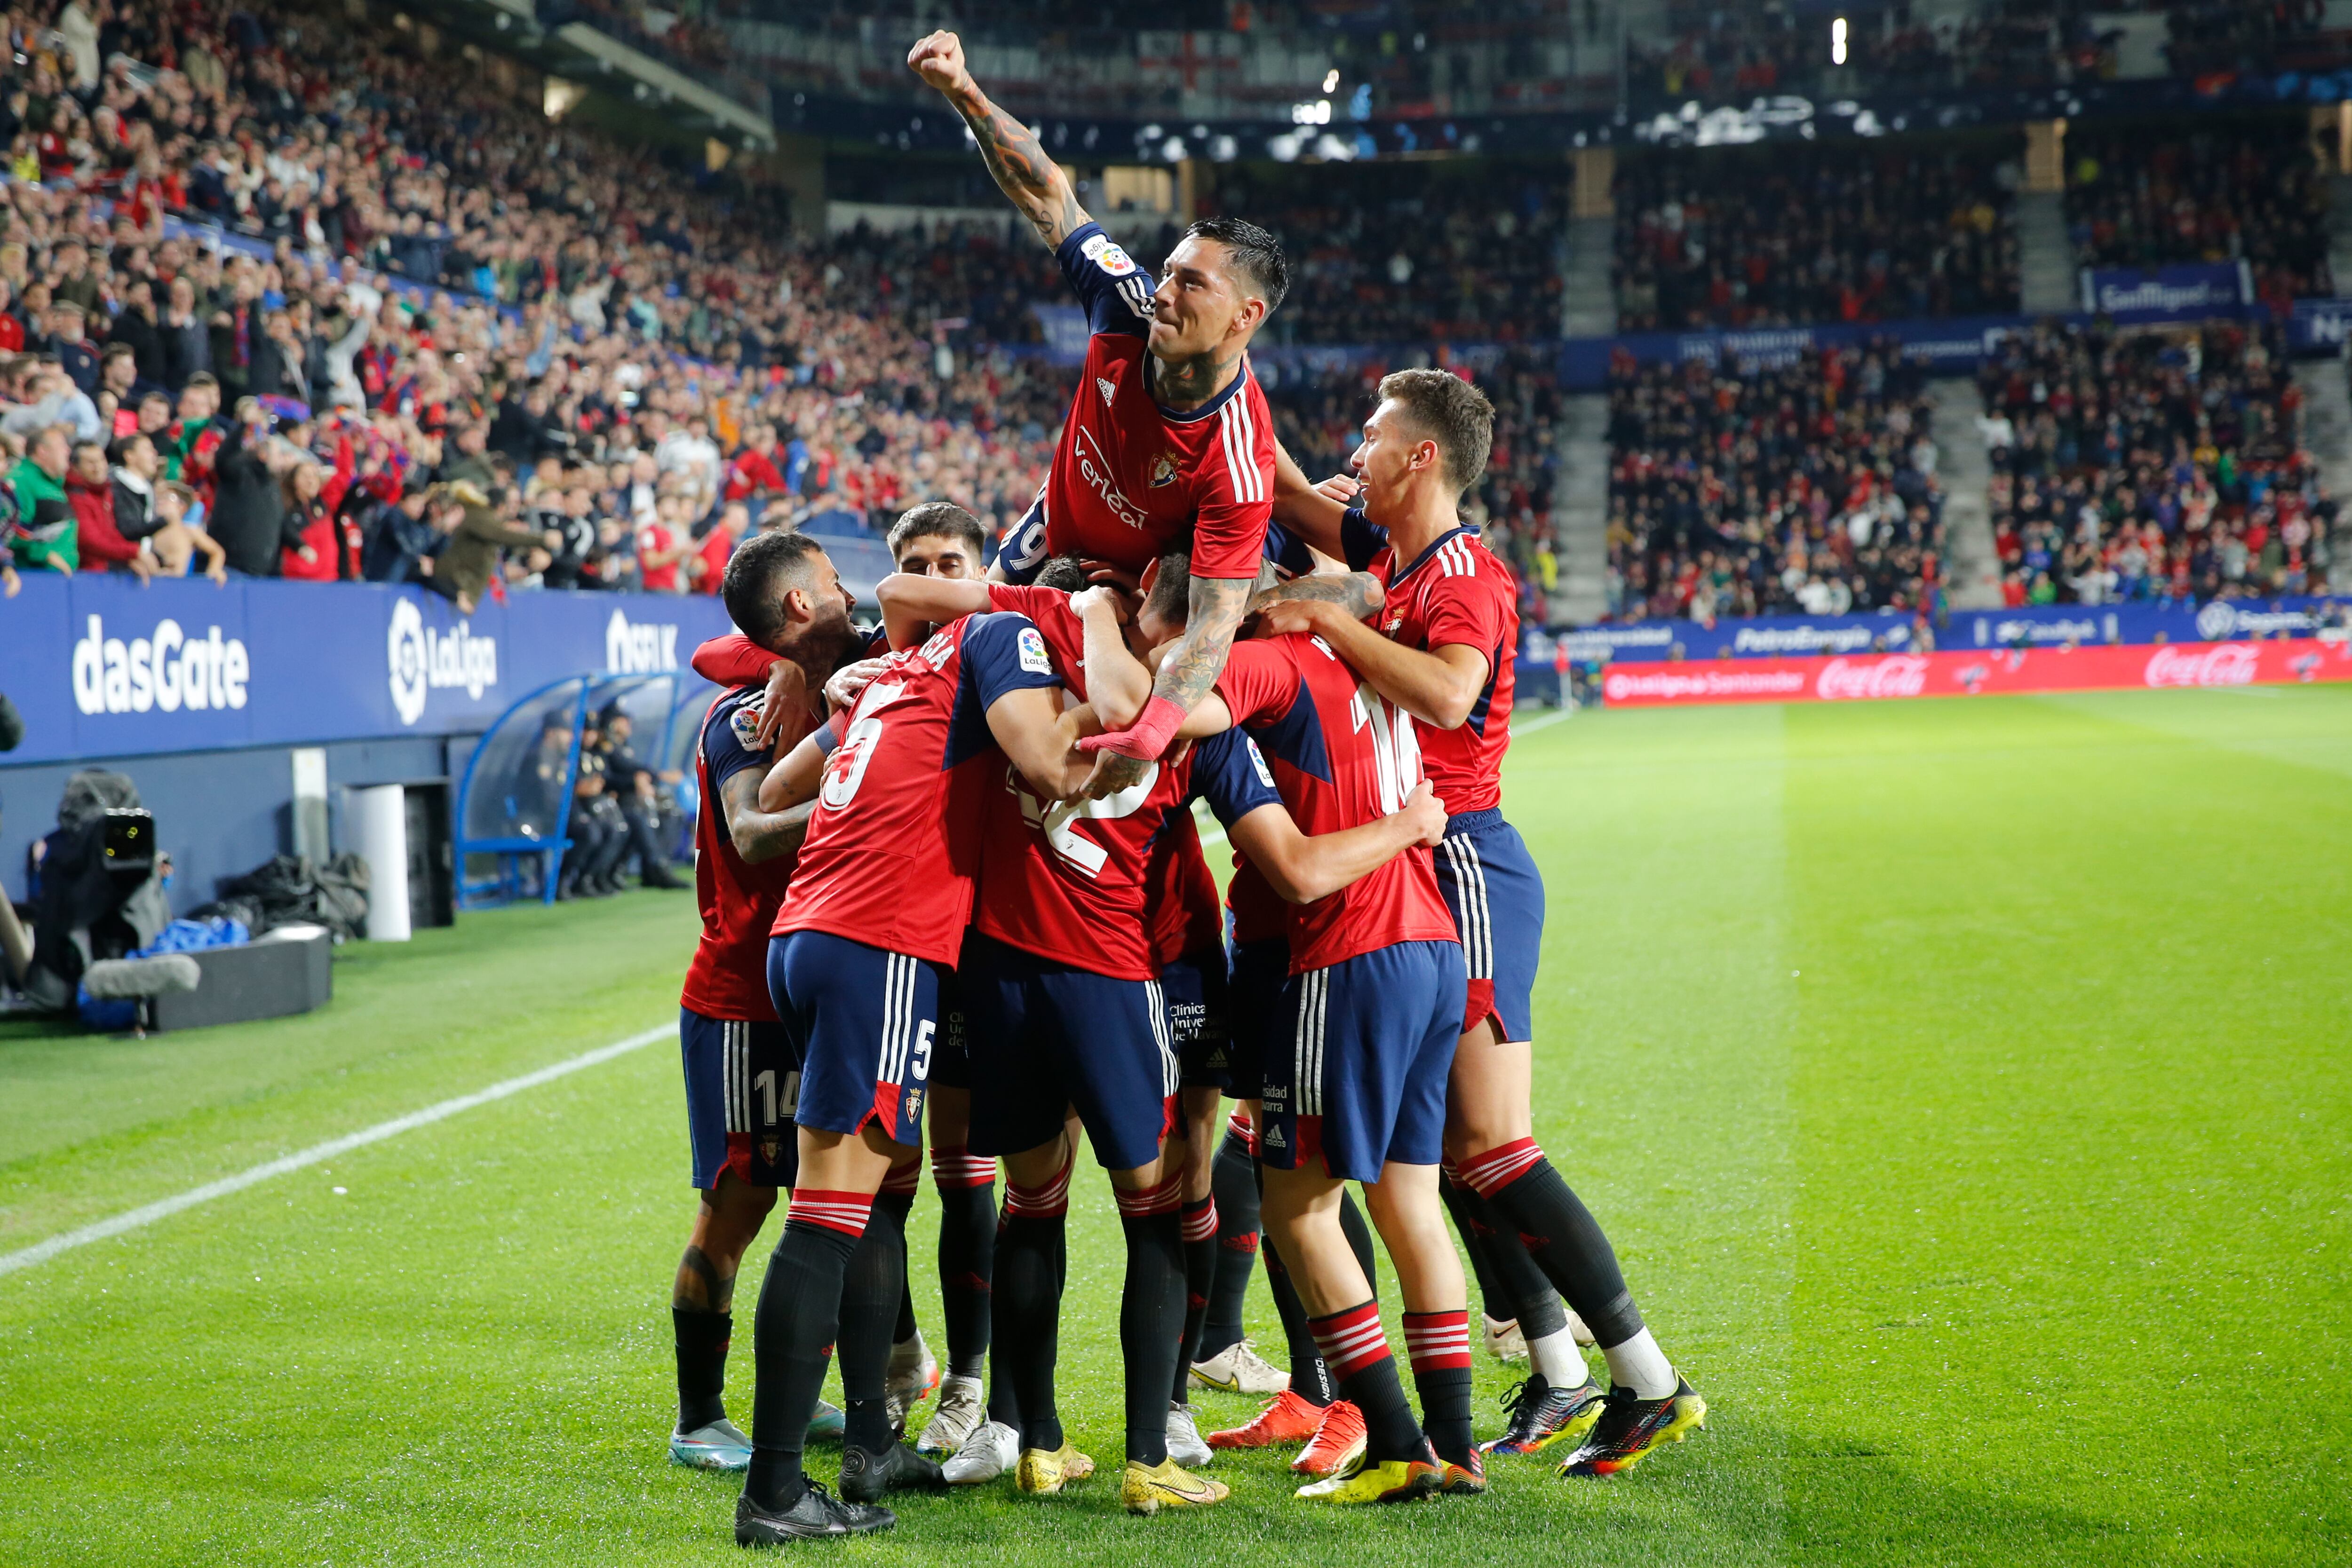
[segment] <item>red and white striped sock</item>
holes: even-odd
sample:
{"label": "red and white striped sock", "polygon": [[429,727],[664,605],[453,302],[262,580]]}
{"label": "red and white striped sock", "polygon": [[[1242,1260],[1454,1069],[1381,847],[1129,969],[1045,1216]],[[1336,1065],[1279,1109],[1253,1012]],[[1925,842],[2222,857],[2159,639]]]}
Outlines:
{"label": "red and white striped sock", "polygon": [[935,1145],[930,1149],[930,1161],[935,1186],[942,1189],[975,1187],[992,1184],[996,1180],[997,1162],[993,1157],[971,1155],[966,1145]]}
{"label": "red and white striped sock", "polygon": [[1114,1194],[1118,1211],[1123,1218],[1134,1218],[1159,1214],[1178,1212],[1181,1205],[1181,1176],[1171,1176],[1152,1187],[1134,1190],[1114,1188]]}
{"label": "red and white striped sock", "polygon": [[1370,1301],[1327,1316],[1310,1318],[1308,1325],[1318,1350],[1335,1378],[1345,1380],[1370,1368],[1382,1360],[1394,1360],[1381,1323],[1377,1301]]}
{"label": "red and white striped sock", "polygon": [[1213,1193],[1196,1206],[1188,1204],[1182,1207],[1181,1239],[1188,1245],[1215,1240],[1219,1228],[1219,1214]]}
{"label": "red and white striped sock", "polygon": [[1025,1218],[1054,1218],[1066,1215],[1069,1189],[1075,1161],[1075,1151],[1048,1182],[1033,1187],[1008,1180],[999,1221]]}
{"label": "red and white striped sock", "polygon": [[918,1157],[891,1167],[879,1188],[879,1196],[912,1198],[918,1192],[922,1167],[922,1161]]}
{"label": "red and white striped sock", "polygon": [[867,1226],[874,1199],[873,1194],[802,1188],[793,1191],[787,1215],[787,1223],[801,1223],[823,1228],[854,1239],[862,1237]]}
{"label": "red and white striped sock", "polygon": [[1472,1365],[1466,1310],[1425,1313],[1404,1312],[1402,1322],[1411,1368],[1417,1375],[1433,1370],[1467,1369]]}
{"label": "red and white striped sock", "polygon": [[1457,1169],[1460,1179],[1482,1197],[1489,1198],[1545,1160],[1544,1152],[1531,1137],[1519,1139],[1464,1159]]}

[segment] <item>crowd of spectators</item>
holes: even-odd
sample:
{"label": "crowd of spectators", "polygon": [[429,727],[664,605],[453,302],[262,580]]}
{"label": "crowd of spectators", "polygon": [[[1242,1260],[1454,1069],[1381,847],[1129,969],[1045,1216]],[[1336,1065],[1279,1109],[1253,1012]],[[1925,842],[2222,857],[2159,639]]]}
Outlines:
{"label": "crowd of spectators", "polygon": [[1944,574],[1943,501],[1922,365],[1887,343],[1806,352],[1778,364],[1691,361],[1678,365],[1615,367],[1611,385],[1607,603],[1613,620],[1890,612],[1933,616],[1940,608]]}
{"label": "crowd of spectators", "polygon": [[1628,159],[1618,167],[1614,272],[1622,330],[1767,327],[1814,321],[1855,321],[2016,311],[2019,299],[2019,250],[2011,212],[2019,172],[2011,148],[2001,148],[1862,145],[1722,150],[1699,154]]}
{"label": "crowd of spectators", "polygon": [[2283,315],[2295,298],[2332,295],[2325,185],[2304,117],[2207,121],[2184,133],[2147,127],[2079,127],[2068,131],[2067,215],[2079,262],[2087,267],[2151,267],[2167,263],[2244,260],[2252,273],[2257,295]]}
{"label": "crowd of spectators", "polygon": [[1990,499],[2006,601],[2013,605],[2173,601],[2317,593],[2327,589],[2336,509],[2298,440],[2302,402],[2275,325],[2216,322],[2200,327],[2122,333],[2048,327],[2010,340],[1979,373],[1993,475]]}
{"label": "crowd of spectators", "polygon": [[[406,35],[268,10],[68,0],[58,14],[10,16],[13,63],[0,62],[0,127],[13,152],[0,212],[0,433],[12,447],[16,567],[420,580],[470,605],[487,592],[542,584],[716,590],[717,533],[751,525],[724,501],[761,501],[771,522],[840,511],[854,520],[940,496],[1009,521],[1034,495],[1066,392],[1059,373],[988,348],[947,305],[1000,325],[1034,283],[992,268],[987,235],[948,246],[862,232],[811,244],[792,239],[773,192],[692,177],[647,153],[557,125],[423,55]],[[119,498],[110,510],[68,482],[103,466]],[[235,237],[226,247],[166,221],[184,215]]]}

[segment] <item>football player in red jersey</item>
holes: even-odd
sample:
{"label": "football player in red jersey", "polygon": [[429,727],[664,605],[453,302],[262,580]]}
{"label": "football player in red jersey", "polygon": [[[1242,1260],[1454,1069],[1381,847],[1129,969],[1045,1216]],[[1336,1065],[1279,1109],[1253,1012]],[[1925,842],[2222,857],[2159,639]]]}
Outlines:
{"label": "football player in red jersey", "polygon": [[[791,1124],[799,1064],[783,1036],[765,981],[768,935],[794,865],[808,811],[762,812],[756,798],[771,758],[752,738],[765,695],[758,685],[741,685],[720,695],[704,718],[696,762],[702,811],[697,822],[697,889],[703,930],[681,994],[680,1029],[698,1211],[672,1289],[680,1416],[668,1443],[674,1460],[698,1468],[739,1470],[750,1462],[751,1441],[726,1417],[722,1396],[725,1361],[731,1335],[731,1297],[740,1260],[772,1207],[776,1189],[793,1186],[796,1144]],[[764,653],[803,674],[803,699],[778,718],[787,748],[817,726],[824,715],[805,700],[852,639],[849,597],[816,539],[781,533],[751,540],[730,561],[724,590],[730,615]],[[839,1416],[828,1406],[819,1411],[819,1434],[837,1433]]]}
{"label": "football player in red jersey", "polygon": [[[1459,519],[1460,496],[1483,474],[1491,441],[1492,406],[1472,385],[1444,371],[1415,370],[1388,375],[1351,465],[1360,489],[1353,509],[1293,478],[1286,481],[1285,527],[1379,576],[1387,593],[1377,629],[1310,602],[1273,608],[1268,624],[1320,636],[1379,692],[1425,725],[1424,762],[1454,812],[1437,859],[1438,876],[1461,935],[1471,978],[1447,1103],[1448,1200],[1470,1246],[1515,1292],[1533,1373],[1511,1400],[1511,1427],[1492,1451],[1527,1454],[1570,1437],[1583,1439],[1562,1464],[1563,1474],[1610,1475],[1704,1423],[1705,1401],[1675,1372],[1643,1321],[1606,1236],[1532,1139],[1532,996],[1543,918],[1543,881],[1519,836],[1501,816],[1499,767],[1507,749],[1517,627],[1512,574]],[[1613,1386],[1605,1396],[1591,1380],[1554,1289],[1601,1345]]]}
{"label": "football player in red jersey", "polygon": [[[769,990],[803,1063],[796,1113],[801,1180],[763,1286],[755,1330],[754,1448],[736,1516],[736,1540],[746,1544],[871,1531],[893,1521],[875,1502],[889,1489],[944,1486],[937,1465],[894,1441],[885,1385],[891,1333],[903,1293],[904,1244],[894,1215],[873,1201],[887,1176],[919,1147],[920,1115],[939,1021],[939,977],[954,962],[971,911],[979,809],[1008,762],[1043,798],[1060,799],[1083,777],[1057,698],[1064,682],[1034,625],[1014,614],[959,619],[918,648],[894,654],[847,709],[779,761],[760,786],[760,808],[777,812],[814,799],[796,870],[774,924],[768,956]],[[847,1408],[839,1500],[804,1479],[801,1464],[804,1431],[838,1334]]]}
{"label": "football player in red jersey", "polygon": [[[1239,726],[1270,761],[1272,785],[1301,831],[1321,834],[1371,825],[1402,832],[1405,851],[1338,888],[1296,886],[1280,864],[1242,846],[1287,903],[1291,955],[1281,1009],[1292,1049],[1264,1061],[1259,1139],[1266,1220],[1290,1266],[1326,1363],[1366,1422],[1366,1449],[1336,1475],[1300,1488],[1301,1497],[1345,1504],[1484,1489],[1480,1459],[1470,1441],[1468,1356],[1463,1279],[1436,1195],[1446,1080],[1466,986],[1460,949],[1428,857],[1443,831],[1443,809],[1422,779],[1412,727],[1324,645],[1306,637],[1280,636],[1236,644],[1211,697],[1185,721],[1181,736],[1208,736]],[[1363,1271],[1339,1223],[1340,1183],[1358,1180],[1397,1267],[1426,1433],[1407,1402]]]}
{"label": "football player in red jersey", "polygon": [[1133,727],[1089,743],[1103,754],[1087,793],[1100,799],[1132,787],[1169,746],[1178,723],[1207,693],[1240,623],[1257,574],[1270,511],[1275,452],[1270,414],[1245,358],[1250,340],[1287,289],[1287,265],[1275,236],[1244,221],[1225,216],[1195,223],[1168,259],[1157,287],[1078,204],[1067,178],[1024,124],[990,101],[971,78],[957,35],[935,31],[910,49],[908,66],[948,99],[967,123],[997,184],[1051,248],[1087,308],[1093,335],[1078,387],[1039,502],[999,557],[1003,576],[1019,579],[1055,554],[1079,555],[1139,577],[1150,561],[1182,544],[1192,552],[1185,640],[1159,667],[1151,700]]}

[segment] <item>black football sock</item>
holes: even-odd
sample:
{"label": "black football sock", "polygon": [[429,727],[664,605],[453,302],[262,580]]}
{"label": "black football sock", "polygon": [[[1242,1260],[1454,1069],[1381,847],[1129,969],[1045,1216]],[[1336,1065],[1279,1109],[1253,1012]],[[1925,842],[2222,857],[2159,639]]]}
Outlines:
{"label": "black football sock", "polygon": [[905,1206],[886,1197],[877,1199],[865,1236],[847,1261],[843,1290],[838,1344],[845,1399],[845,1440],[870,1452],[885,1452],[895,1440],[887,1402],[887,1375],[898,1307],[904,1290],[905,1242],[900,1220]]}
{"label": "black football sock", "polygon": [[[1066,1270],[1066,1225],[1070,1165],[1066,1164],[1053,1180],[1034,1189],[1008,1180],[994,1247],[993,1317],[1003,1332],[994,1345],[994,1386],[1010,1391],[1005,1404],[1015,1413],[1023,1448],[1058,1450],[1065,1441],[1054,1394],[1060,1301]],[[999,1410],[999,1398],[992,1392],[992,1415]]]}
{"label": "black football sock", "polygon": [[1488,1243],[1494,1232],[1482,1201],[1471,1188],[1463,1184],[1450,1164],[1444,1167],[1440,1185],[1441,1197],[1471,1263],[1486,1318],[1498,1322],[1511,1321],[1517,1315],[1517,1301],[1500,1282],[1488,1255]]}
{"label": "black football sock", "polygon": [[1530,1258],[1604,1346],[1617,1345],[1641,1333],[1643,1323],[1606,1235],[1531,1139],[1521,1139],[1464,1161],[1463,1178],[1479,1192],[1497,1218],[1516,1228]]}
{"label": "black football sock", "polygon": [[1317,1408],[1327,1407],[1339,1398],[1336,1385],[1316,1345],[1309,1318],[1284,1264],[1278,1249],[1271,1236],[1265,1236],[1261,1242],[1268,1284],[1284,1333],[1289,1357],[1290,1390]]}
{"label": "black football sock", "polygon": [[1531,1257],[1515,1228],[1496,1224],[1490,1206],[1475,1189],[1449,1174],[1440,1189],[1477,1273],[1485,1316],[1495,1322],[1517,1322],[1524,1339],[1531,1343],[1566,1327],[1566,1315],[1558,1291]]}
{"label": "black football sock", "polygon": [[935,1186],[940,1204],[939,1269],[950,1375],[976,1378],[983,1368],[991,1337],[991,1293],[996,1225],[993,1158],[970,1155],[964,1146],[934,1146],[931,1153]]}
{"label": "black football sock", "polygon": [[723,1389],[725,1364],[731,1336],[731,1313],[672,1307],[679,1406],[678,1432],[691,1432],[724,1418]]}
{"label": "black football sock", "polygon": [[1342,1186],[1339,1221],[1343,1232],[1360,1264],[1374,1301],[1379,1300],[1378,1275],[1371,1230],[1356,1201],[1353,1187]]}
{"label": "black football sock", "polygon": [[1261,1217],[1254,1157],[1247,1136],[1233,1130],[1222,1143],[1213,1166],[1213,1189],[1218,1219],[1214,1272],[1200,1339],[1190,1358],[1197,1362],[1210,1359],[1244,1338],[1243,1306],[1260,1245]]}
{"label": "black football sock", "polygon": [[762,1283],[754,1325],[753,1451],[746,1479],[745,1493],[761,1509],[787,1511],[803,1496],[802,1458],[807,1426],[814,1410],[838,1331],[846,1267],[866,1227],[871,1199],[865,1194],[803,1190],[793,1194],[791,1211]]}
{"label": "black football sock", "polygon": [[1466,1311],[1457,1310],[1444,1312],[1403,1314],[1402,1322],[1411,1366],[1421,1404],[1423,1427],[1438,1456],[1448,1462],[1467,1465],[1472,1445],[1472,1376]]}
{"label": "black football sock", "polygon": [[1219,1215],[1213,1194],[1196,1202],[1183,1201],[1179,1211],[1184,1305],[1171,1398],[1176,1404],[1188,1403],[1190,1366],[1200,1355],[1199,1348],[1217,1267]]}
{"label": "black football sock", "polygon": [[1377,1303],[1369,1301],[1341,1312],[1312,1320],[1314,1335],[1325,1359],[1336,1375],[1341,1396],[1358,1406],[1366,1421],[1368,1462],[1421,1458],[1425,1441],[1403,1392],[1396,1364],[1381,1329]]}
{"label": "black football sock", "polygon": [[894,1343],[903,1343],[913,1338],[919,1331],[911,1292],[911,1277],[906,1240],[907,1222],[916,1197],[916,1184],[920,1166],[909,1166],[904,1179],[887,1184],[875,1199],[875,1211],[877,1217],[887,1211],[894,1218],[899,1238],[898,1270],[902,1288],[895,1309]]}
{"label": "black football sock", "polygon": [[1165,1461],[1169,1393],[1180,1361],[1185,1312],[1185,1262],[1181,1215],[1181,1176],[1171,1176],[1158,1186],[1141,1191],[1114,1190],[1126,1239],[1127,1263],[1121,1300],[1120,1343],[1125,1372],[1125,1450],[1128,1460],[1153,1467]]}

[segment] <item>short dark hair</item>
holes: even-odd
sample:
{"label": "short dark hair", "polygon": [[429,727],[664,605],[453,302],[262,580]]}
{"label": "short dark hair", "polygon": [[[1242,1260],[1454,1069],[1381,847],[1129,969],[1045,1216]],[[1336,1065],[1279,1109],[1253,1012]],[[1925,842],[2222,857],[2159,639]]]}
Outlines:
{"label": "short dark hair", "polygon": [[722,582],[722,597],[732,622],[753,643],[773,653],[784,619],[781,602],[784,592],[804,582],[814,559],[824,552],[818,539],[795,531],[774,531],[751,535],[737,547],[728,562]]}
{"label": "short dark hair", "polygon": [[895,565],[902,548],[913,539],[933,537],[949,538],[965,546],[975,564],[986,564],[986,532],[980,520],[965,508],[950,501],[934,501],[918,505],[903,514],[890,530],[886,541]]}
{"label": "short dark hair", "polygon": [[1395,371],[1382,378],[1378,389],[1380,398],[1401,403],[1414,422],[1438,446],[1446,479],[1457,495],[1476,482],[1484,472],[1490,454],[1495,410],[1486,395],[1462,378],[1442,369],[1417,369]]}
{"label": "short dark hair", "polygon": [[1184,549],[1163,554],[1158,560],[1158,575],[1143,607],[1147,611],[1155,611],[1170,623],[1181,625],[1186,623],[1189,616],[1190,573],[1190,552]]}
{"label": "short dark hair", "polygon": [[1033,580],[1033,586],[1053,589],[1066,593],[1075,593],[1084,591],[1088,585],[1087,572],[1079,558],[1071,554],[1049,558]]}
{"label": "short dark hair", "polygon": [[1280,243],[1271,232],[1244,219],[1226,214],[1197,220],[1186,229],[1186,237],[1214,240],[1227,246],[1237,265],[1266,305],[1269,313],[1279,307],[1287,292],[1288,265]]}

